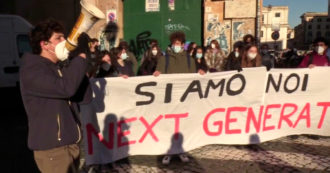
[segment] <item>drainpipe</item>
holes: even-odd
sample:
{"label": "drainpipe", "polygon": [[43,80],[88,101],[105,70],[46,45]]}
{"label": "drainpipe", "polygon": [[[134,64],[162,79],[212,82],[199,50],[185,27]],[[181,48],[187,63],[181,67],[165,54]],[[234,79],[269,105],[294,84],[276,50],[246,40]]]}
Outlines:
{"label": "drainpipe", "polygon": [[256,43],[259,48],[260,45],[260,38],[261,24],[261,20],[260,22],[261,16],[261,0],[257,0],[257,6],[256,11],[257,9],[256,22]]}

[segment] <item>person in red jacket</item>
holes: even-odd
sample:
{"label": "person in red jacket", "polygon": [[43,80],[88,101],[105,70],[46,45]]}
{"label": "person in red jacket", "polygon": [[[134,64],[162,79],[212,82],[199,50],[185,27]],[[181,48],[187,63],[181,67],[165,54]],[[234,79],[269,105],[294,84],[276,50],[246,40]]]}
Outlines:
{"label": "person in red jacket", "polygon": [[316,38],[314,42],[314,51],[310,54],[306,55],[298,67],[303,68],[309,67],[307,68],[313,68],[316,66],[329,66],[329,58],[328,58],[326,53],[328,48],[328,44],[325,38],[319,37],[321,38]]}

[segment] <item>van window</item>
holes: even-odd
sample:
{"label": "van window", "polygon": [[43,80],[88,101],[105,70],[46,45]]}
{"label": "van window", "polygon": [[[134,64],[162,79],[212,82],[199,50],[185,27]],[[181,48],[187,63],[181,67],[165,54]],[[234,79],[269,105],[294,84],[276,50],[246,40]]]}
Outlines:
{"label": "van window", "polygon": [[21,58],[24,53],[28,52],[32,52],[32,49],[30,45],[29,36],[25,34],[19,34],[21,35],[17,35],[16,40],[18,51],[19,57]]}

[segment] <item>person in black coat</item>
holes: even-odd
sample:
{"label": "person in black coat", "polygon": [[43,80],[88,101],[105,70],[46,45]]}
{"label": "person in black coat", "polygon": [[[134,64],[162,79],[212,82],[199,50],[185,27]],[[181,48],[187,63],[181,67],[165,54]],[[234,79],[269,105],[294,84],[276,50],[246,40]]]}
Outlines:
{"label": "person in black coat", "polygon": [[[96,77],[98,78],[111,77],[117,77],[119,74],[116,68],[112,63],[111,61],[111,57],[114,56],[114,49],[116,48],[114,48],[110,50],[110,52],[106,51],[106,50],[101,52],[100,55],[102,62],[99,67],[99,70]],[[110,53],[111,51],[113,53]]]}
{"label": "person in black coat", "polygon": [[158,46],[159,45],[152,45],[152,46],[148,52],[150,53],[146,54],[145,53],[145,58],[139,70],[138,75],[151,75],[155,72],[157,65],[159,59],[164,57],[161,50]]}
{"label": "person in black coat", "polygon": [[261,44],[261,49],[260,53],[262,58],[262,65],[266,66],[267,70],[271,70],[270,69],[275,67],[275,57],[270,54],[269,52],[269,48],[268,44],[263,44],[262,46]]}
{"label": "person in black coat", "polygon": [[133,70],[134,66],[134,64],[128,59],[128,55],[126,51],[126,49],[119,47],[117,48],[115,48],[112,53],[111,60],[112,65],[115,67],[118,73],[118,76],[120,76],[124,78],[126,78],[130,77],[135,76],[135,74]]}
{"label": "person in black coat", "polygon": [[197,46],[199,47],[196,47],[192,55],[193,55],[193,56],[195,60],[196,69],[197,71],[202,70],[205,72],[209,71],[208,70],[208,67],[205,60],[204,55],[204,51],[202,47],[201,46]]}
{"label": "person in black coat", "polygon": [[234,49],[229,55],[227,58],[227,60],[224,67],[225,71],[229,71],[236,70],[240,71],[241,69],[241,62],[243,51],[244,43],[240,41],[239,41],[234,44]]}

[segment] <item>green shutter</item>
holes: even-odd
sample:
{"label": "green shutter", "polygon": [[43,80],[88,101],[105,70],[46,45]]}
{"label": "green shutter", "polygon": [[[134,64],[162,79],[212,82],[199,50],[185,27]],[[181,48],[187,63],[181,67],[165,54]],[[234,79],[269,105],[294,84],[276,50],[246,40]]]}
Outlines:
{"label": "green shutter", "polygon": [[152,38],[157,39],[162,49],[165,50],[170,43],[169,38],[169,34],[174,31],[180,30],[185,32],[187,41],[193,41],[200,45],[202,44],[202,0],[175,0],[175,11],[170,11],[168,7],[168,0],[160,0],[160,12],[145,12],[145,0],[124,0],[124,40],[128,42],[130,46],[131,51],[135,53],[137,56],[141,56],[147,47],[148,45],[148,40]]}

